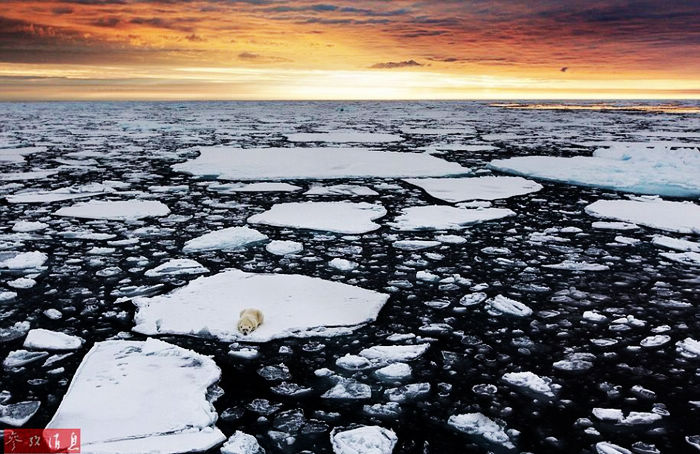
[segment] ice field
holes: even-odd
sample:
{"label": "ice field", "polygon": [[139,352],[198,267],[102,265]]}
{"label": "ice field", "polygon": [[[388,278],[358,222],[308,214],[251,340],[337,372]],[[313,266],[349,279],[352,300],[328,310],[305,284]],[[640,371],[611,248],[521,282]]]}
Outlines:
{"label": "ice field", "polygon": [[[681,111],[516,109],[479,102],[310,102],[306,103],[206,102],[200,103],[0,103],[0,362],[0,422],[3,428],[82,428],[82,453],[436,453],[536,453],[639,454],[700,452],[700,115]],[[264,323],[248,337],[237,331],[240,310],[252,307],[264,311]]]}

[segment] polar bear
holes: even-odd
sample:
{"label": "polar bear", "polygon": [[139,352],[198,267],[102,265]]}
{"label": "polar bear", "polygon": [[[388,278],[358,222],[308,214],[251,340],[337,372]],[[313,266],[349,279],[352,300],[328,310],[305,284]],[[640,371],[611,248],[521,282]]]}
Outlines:
{"label": "polar bear", "polygon": [[244,335],[248,335],[259,327],[263,322],[263,315],[261,311],[257,309],[252,308],[248,308],[241,311],[239,316],[240,318],[238,322],[238,330]]}

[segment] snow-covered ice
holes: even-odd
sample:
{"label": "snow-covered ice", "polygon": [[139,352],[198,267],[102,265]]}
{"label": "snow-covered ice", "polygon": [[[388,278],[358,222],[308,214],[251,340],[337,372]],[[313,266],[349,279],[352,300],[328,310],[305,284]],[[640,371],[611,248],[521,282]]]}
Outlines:
{"label": "snow-covered ice", "polygon": [[334,454],[390,454],[393,452],[398,440],[396,434],[391,430],[378,426],[362,426],[348,430],[334,430],[331,434],[331,441]]}
{"label": "snow-covered ice", "polygon": [[376,230],[381,226],[371,221],[381,218],[387,213],[383,206],[364,202],[359,203],[343,202],[293,202],[291,203],[275,204],[268,211],[249,217],[248,222],[252,224],[264,224],[273,226],[326,231],[331,232],[349,234],[361,234]]}
{"label": "snow-covered ice", "polygon": [[85,340],[77,336],[69,335],[64,333],[38,328],[28,331],[23,346],[25,348],[39,350],[74,350],[80,348]]}
{"label": "snow-covered ice", "polygon": [[190,253],[215,250],[230,251],[234,251],[242,249],[251,245],[258,244],[267,241],[268,237],[256,230],[243,225],[242,227],[231,227],[207,233],[203,235],[187,241],[183,248],[183,252]]}
{"label": "snow-covered ice", "polygon": [[511,209],[497,208],[475,209],[467,209],[441,205],[432,205],[426,206],[409,207],[402,210],[400,215],[395,218],[389,225],[395,229],[405,231],[430,230],[461,230],[473,224],[483,222],[500,219],[516,215]]}
{"label": "snow-covered ice", "polygon": [[[341,283],[299,275],[265,274],[249,273],[237,270],[228,270],[212,276],[197,278],[185,286],[165,295],[137,298],[133,301],[137,308],[134,331],[149,335],[164,334],[182,334],[205,337],[214,337],[226,341],[240,339],[252,342],[262,342],[285,337],[305,337],[317,335],[331,335],[345,332],[336,328],[352,328],[373,321],[389,297],[384,294]],[[265,319],[260,327],[247,336],[240,334],[236,329],[240,311],[246,308],[257,308],[263,312]]]}
{"label": "snow-covered ice", "polygon": [[91,219],[102,219],[122,221],[129,221],[152,217],[167,216],[170,212],[169,208],[161,202],[148,200],[126,200],[122,201],[93,201],[78,203],[69,207],[65,207],[60,209],[54,213],[59,216]]}
{"label": "snow-covered ice", "polygon": [[24,270],[28,269],[31,270],[40,269],[48,259],[48,257],[45,253],[37,251],[31,251],[33,252],[11,253],[6,253],[0,252],[0,268],[6,268],[12,270]]}
{"label": "snow-covered ice", "polygon": [[688,201],[684,202],[668,201],[655,198],[639,198],[634,200],[599,200],[585,207],[585,211],[591,216],[628,222],[648,227],[667,231],[690,234],[700,234],[700,205]]}
{"label": "snow-covered ice", "polygon": [[174,170],[204,177],[217,177],[224,180],[278,180],[301,179],[324,179],[366,177],[389,178],[462,175],[468,173],[467,169],[456,163],[450,162],[421,153],[381,152],[355,148],[284,148],[244,149],[221,146],[199,147],[201,155],[193,160],[172,166]]}
{"label": "snow-covered ice", "polygon": [[626,150],[618,147],[597,149],[591,157],[577,156],[570,158],[547,156],[525,156],[491,161],[488,167],[504,172],[572,184],[598,187],[626,192],[681,197],[700,197],[700,181],[687,176],[700,174],[700,153],[692,149],[647,149],[641,143]]}
{"label": "snow-covered ice", "polygon": [[223,442],[226,438],[215,426],[217,414],[212,404],[206,400],[207,389],[219,380],[221,371],[211,358],[155,339],[132,341],[117,340],[96,343],[83,359],[63,400],[46,428],[81,428],[82,452],[106,453],[180,453],[206,450]]}
{"label": "snow-covered ice", "polygon": [[198,262],[191,259],[172,259],[156,267],[145,272],[145,275],[149,277],[171,276],[180,275],[190,275],[207,273],[209,270]]}
{"label": "snow-covered ice", "polygon": [[291,254],[295,254],[301,252],[304,248],[302,243],[294,241],[286,240],[274,240],[269,242],[266,246],[266,250],[270,253],[276,255],[282,256]]}
{"label": "snow-covered ice", "polygon": [[542,189],[541,185],[533,181],[520,177],[491,176],[468,178],[442,178],[406,179],[405,181],[426,191],[429,195],[447,202],[454,203],[471,200],[490,200],[502,199],[536,192]]}
{"label": "snow-covered ice", "polygon": [[504,427],[481,413],[467,413],[450,416],[448,420],[449,425],[459,431],[467,434],[481,437],[486,441],[503,447],[510,450],[515,448],[515,446],[506,432],[505,433]]}

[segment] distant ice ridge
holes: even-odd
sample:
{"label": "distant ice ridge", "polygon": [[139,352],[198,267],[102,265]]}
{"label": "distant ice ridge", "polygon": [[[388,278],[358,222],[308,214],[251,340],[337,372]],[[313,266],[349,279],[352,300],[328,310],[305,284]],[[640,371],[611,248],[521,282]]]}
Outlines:
{"label": "distant ice ridge", "polygon": [[287,227],[325,231],[338,233],[353,234],[365,233],[379,229],[381,225],[371,222],[386,215],[386,209],[381,205],[367,203],[335,202],[293,202],[273,205],[269,210],[248,218],[248,222],[252,224],[262,224],[280,227]]}
{"label": "distant ice ridge", "polygon": [[700,234],[700,205],[690,202],[681,202],[667,201],[657,198],[638,197],[633,200],[600,200],[585,207],[586,213],[596,217],[629,222],[652,228],[681,233],[692,234]]}
{"label": "distant ice ridge", "polygon": [[223,442],[226,438],[214,425],[217,419],[217,414],[211,402],[207,401],[207,390],[219,380],[221,372],[213,360],[208,357],[156,339],[148,339],[144,342],[116,340],[96,343],[82,361],[63,400],[47,428],[81,428],[82,452],[99,453],[177,453],[205,451]]}
{"label": "distant ice ridge", "polygon": [[[238,270],[228,270],[212,276],[198,278],[168,294],[151,297],[135,298],[134,303],[137,307],[134,331],[149,335],[166,334],[179,334],[203,337],[214,337],[223,341],[242,340],[253,342],[266,342],[273,339],[288,337],[328,336],[348,333],[352,329],[376,319],[379,312],[388,299],[388,295],[337,282],[299,275],[265,274],[248,273]],[[237,331],[237,324],[242,308],[259,308],[265,316],[264,323],[247,337]]]}
{"label": "distant ice ridge", "polygon": [[528,194],[542,189],[541,185],[533,181],[520,177],[485,176],[469,178],[441,178],[405,179],[407,183],[420,187],[433,197],[453,203],[471,200],[493,200]]}
{"label": "distant ice ridge", "polygon": [[200,156],[190,161],[173,165],[173,170],[204,177],[216,177],[223,180],[274,180],[360,178],[365,177],[388,178],[443,176],[452,176],[469,174],[469,170],[456,163],[447,161],[422,153],[382,152],[359,148],[273,148],[243,149],[224,146],[199,147]]}
{"label": "distant ice ridge", "polygon": [[337,131],[306,133],[292,133],[286,135],[288,141],[293,142],[319,142],[342,143],[384,143],[402,141],[403,137],[394,134],[346,130],[339,130]]}
{"label": "distant ice ridge", "polygon": [[612,148],[601,148],[596,150],[591,157],[579,156],[569,158],[544,156],[527,156],[491,161],[488,167],[499,171],[577,185],[588,186],[634,193],[681,197],[700,197],[700,179],[688,176],[700,175],[700,153],[696,147],[671,149],[672,146],[683,147],[682,143],[669,142],[668,145],[658,144],[652,148],[646,148],[646,143],[620,144],[613,144]]}

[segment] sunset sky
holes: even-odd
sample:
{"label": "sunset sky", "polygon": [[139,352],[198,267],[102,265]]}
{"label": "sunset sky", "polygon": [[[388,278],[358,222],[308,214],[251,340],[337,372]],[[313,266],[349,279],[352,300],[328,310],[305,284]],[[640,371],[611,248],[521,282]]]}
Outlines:
{"label": "sunset sky", "polygon": [[700,98],[700,1],[664,1],[484,0],[461,1],[237,0],[126,0],[0,1],[0,100],[117,99],[460,99],[567,98]]}

